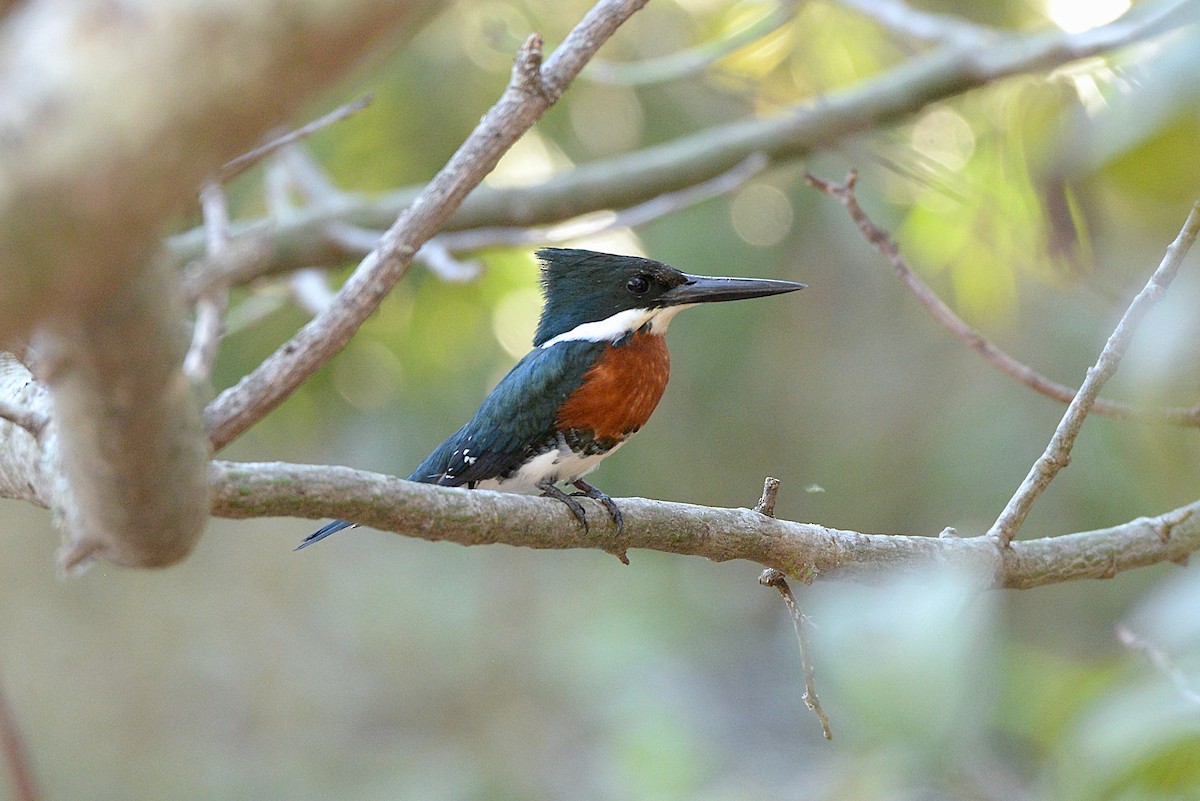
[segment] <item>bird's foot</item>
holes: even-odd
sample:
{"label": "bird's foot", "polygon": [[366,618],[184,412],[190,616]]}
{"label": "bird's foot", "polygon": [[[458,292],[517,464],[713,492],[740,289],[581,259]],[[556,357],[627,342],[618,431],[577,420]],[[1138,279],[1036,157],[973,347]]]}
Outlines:
{"label": "bird's foot", "polygon": [[606,508],[617,529],[618,534],[623,533],[623,515],[613,499],[605,493],[582,479],[571,482],[580,491],[579,495],[588,497],[598,501]]}
{"label": "bird's foot", "polygon": [[535,486],[542,491],[543,497],[549,497],[563,502],[584,528],[585,533],[589,531],[589,527],[583,506],[570,495],[557,487],[552,481],[542,481]]}

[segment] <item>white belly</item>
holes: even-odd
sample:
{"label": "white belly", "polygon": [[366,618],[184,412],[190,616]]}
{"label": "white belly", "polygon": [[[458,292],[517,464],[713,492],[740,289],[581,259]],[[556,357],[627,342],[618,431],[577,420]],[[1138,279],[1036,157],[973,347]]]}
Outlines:
{"label": "white belly", "polygon": [[547,480],[555,482],[572,482],[583,477],[595,469],[605,457],[612,454],[621,446],[619,444],[605,453],[587,456],[576,454],[568,448],[555,448],[533,458],[507,479],[491,479],[480,481],[476,488],[518,493],[531,493],[538,492],[537,483]]}

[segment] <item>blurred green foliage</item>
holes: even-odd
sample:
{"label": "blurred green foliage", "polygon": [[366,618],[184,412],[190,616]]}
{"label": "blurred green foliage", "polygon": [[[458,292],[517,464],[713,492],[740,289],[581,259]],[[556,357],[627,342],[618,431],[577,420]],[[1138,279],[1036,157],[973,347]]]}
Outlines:
{"label": "blurred green foliage", "polygon": [[[821,583],[800,593],[815,622],[812,660],[837,739],[827,744],[804,706],[795,642],[777,594],[757,587],[757,568],[633,552],[629,569],[604,554],[457,548],[356,530],[297,556],[288,551],[312,526],[306,521],[215,522],[194,558],[164,574],[98,569],[77,582],[54,581],[49,520],[35,509],[6,504],[9,552],[0,581],[1,680],[25,728],[47,798],[136,799],[530,799],[1192,799],[1200,797],[1200,709],[1143,657],[1120,647],[1112,626],[1125,620],[1200,686],[1200,592],[1194,568],[1158,567],[1095,582],[1016,593],[975,593],[972,576],[904,576],[883,588]],[[925,316],[836,206],[802,184],[802,167],[834,179],[857,166],[863,206],[894,233],[915,268],[970,322],[1016,356],[1061,382],[1080,381],[1131,294],[1145,281],[1200,190],[1197,33],[1186,32],[1049,74],[1014,78],[922,110],[907,121],[835,143],[808,162],[771,170],[734,193],[640,228],[577,244],[642,252],[693,272],[793,278],[811,285],[799,296],[685,313],[672,327],[673,383],[652,422],[593,476],[606,491],[716,505],[752,505],[765,474],[783,478],[779,516],[858,530],[932,535],[951,524],[968,536],[984,531],[1042,449],[1062,409],[998,374]],[[518,357],[536,322],[536,269],[529,250],[474,253],[487,267],[478,281],[451,284],[416,266],[343,354],[227,452],[227,457],[344,463],[403,475],[461,422]],[[804,2],[790,24],[690,79],[635,89],[580,81],[491,179],[515,183],[752,115],[772,114],[884,72],[924,46],[888,33],[833,3]],[[371,109],[314,137],[311,148],[341,187],[375,192],[426,179],[442,164],[505,85],[514,45],[535,29],[556,43],[588,6],[581,0],[455,3],[403,53],[314,109],[315,115],[369,87],[377,96]],[[1038,505],[1024,536],[1043,536],[1114,524],[1196,499],[1200,433],[1090,419],[1071,464]],[[1136,402],[1196,404],[1200,287],[1194,255],[1164,303],[1147,321],[1111,393]],[[730,34],[770,11],[762,3],[679,0],[650,4],[602,52],[612,62],[655,58]],[[232,384],[305,320],[287,304],[226,338],[217,382]],[[944,0],[924,7],[1015,30],[1047,24],[1049,7],[1079,15],[1108,4],[1004,2],[982,5]],[[255,176],[236,187],[240,213],[261,211]],[[243,308],[269,291],[257,287],[237,296]]]}

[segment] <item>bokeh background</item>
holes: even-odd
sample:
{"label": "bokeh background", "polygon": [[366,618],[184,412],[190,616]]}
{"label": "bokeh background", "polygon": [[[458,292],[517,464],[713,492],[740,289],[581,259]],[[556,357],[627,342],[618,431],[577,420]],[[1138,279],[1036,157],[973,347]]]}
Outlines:
{"label": "bokeh background", "polygon": [[[100,568],[69,582],[55,577],[50,516],[24,504],[0,505],[7,555],[0,565],[0,679],[25,733],[46,798],[133,799],[1146,799],[1200,797],[1200,705],[1114,635],[1121,622],[1158,646],[1200,689],[1200,575],[1170,564],[1101,581],[978,596],[956,575],[901,577],[889,586],[826,583],[797,589],[814,622],[812,659],[836,738],[828,744],[801,701],[802,681],[792,625],[776,593],[757,585],[758,566],[631,551],[629,568],[604,553],[456,547],[357,529],[296,555],[289,549],[314,527],[307,520],[215,521],[194,556],[162,573]],[[651,256],[691,272],[787,278],[810,284],[801,295],[690,311],[672,324],[673,381],[651,424],[592,476],[609,493],[730,506],[753,505],[766,474],[783,479],[778,515],[858,531],[935,535],[948,525],[969,536],[985,532],[1045,444],[1063,408],[1002,376],[928,318],[834,202],[803,185],[804,169],[834,179],[858,167],[862,204],[896,235],[912,264],[966,319],[1007,350],[1056,380],[1076,385],[1200,194],[1200,34],[1187,30],[1062,70],[1003,80],[759,175],[733,193],[633,230],[617,230],[573,244]],[[227,458],[345,464],[404,475],[469,413],[527,347],[539,305],[530,250],[479,252],[487,268],[477,280],[456,284],[415,267],[342,355],[228,451]],[[836,4],[655,0],[602,51],[607,60],[636,61],[723,39],[783,8],[789,22],[695,76],[640,88],[580,80],[488,181],[516,184],[737,119],[770,114],[882,73],[923,49]],[[428,179],[504,87],[514,47],[532,29],[557,43],[588,6],[578,0],[451,3],[410,46],[313,108],[313,117],[369,88],[375,104],[311,140],[313,155],[345,189],[376,192]],[[1200,431],[1091,418],[1069,466],[1038,504],[1022,536],[1047,536],[1116,524],[1196,500]],[[1140,403],[1194,405],[1200,398],[1200,266],[1195,255],[1141,331],[1108,395]],[[240,293],[218,368],[218,384],[232,384],[306,319],[267,285]],[[1008,29],[1087,29],[1124,11],[1123,1],[1017,0],[981,5],[946,0],[920,6]],[[233,187],[238,214],[262,213],[259,175]]]}

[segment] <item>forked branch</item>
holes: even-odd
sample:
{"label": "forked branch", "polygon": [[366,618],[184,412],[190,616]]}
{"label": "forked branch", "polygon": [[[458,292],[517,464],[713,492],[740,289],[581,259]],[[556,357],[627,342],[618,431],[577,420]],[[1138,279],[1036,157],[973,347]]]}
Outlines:
{"label": "forked branch", "polygon": [[585,17],[543,66],[541,35],[532,35],[518,54],[508,88],[450,160],[387,231],[379,243],[352,274],[333,303],[243,379],[217,397],[206,410],[205,419],[214,449],[220,449],[272,410],[343,347],[406,271],[422,244],[431,238],[520,136],[556,101],[570,82],[623,21],[644,5],[647,0],[601,0]]}
{"label": "forked branch", "polygon": [[[809,174],[805,178],[813,186],[842,204],[864,237],[891,265],[901,281],[934,319],[998,370],[1037,392],[1060,402],[1069,404],[1076,396],[1077,390],[1051,380],[1000,348],[960,318],[909,265],[889,233],[871,220],[858,202],[855,191],[857,173],[852,170],[841,185]],[[1115,418],[1192,427],[1200,427],[1200,407],[1143,407],[1097,397],[1091,410]]]}

